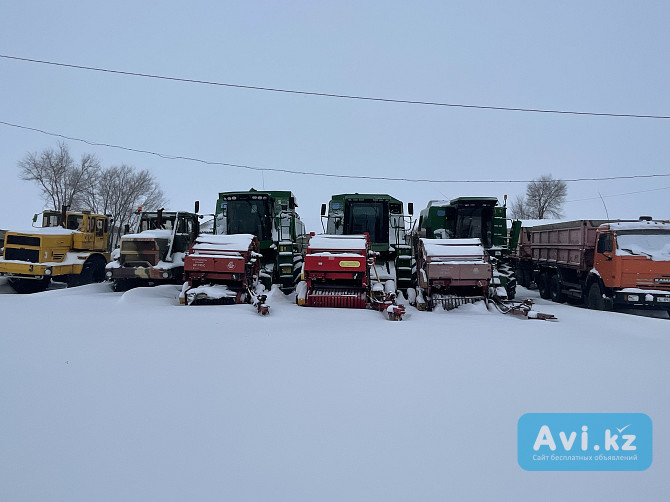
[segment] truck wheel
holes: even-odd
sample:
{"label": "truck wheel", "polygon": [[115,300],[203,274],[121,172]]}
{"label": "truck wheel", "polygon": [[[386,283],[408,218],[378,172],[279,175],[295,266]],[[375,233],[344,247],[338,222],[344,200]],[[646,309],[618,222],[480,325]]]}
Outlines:
{"label": "truck wheel", "polygon": [[599,284],[596,282],[590,286],[587,298],[587,304],[588,308],[595,310],[604,310],[604,303],[601,290]]}
{"label": "truck wheel", "polygon": [[564,303],[566,300],[566,295],[562,292],[561,283],[559,279],[557,273],[551,277],[550,282],[550,295],[553,302],[560,303]]}
{"label": "truck wheel", "polygon": [[105,265],[104,261],[96,257],[91,257],[85,262],[78,280],[78,285],[90,284],[96,282],[103,282],[105,275]]}
{"label": "truck wheel", "polygon": [[550,296],[550,292],[549,277],[547,273],[540,273],[538,277],[538,288],[541,299],[549,299],[551,295]]}
{"label": "truck wheel", "polygon": [[45,291],[49,285],[50,281],[50,277],[45,277],[41,280],[27,279],[19,279],[17,278],[9,279],[9,283],[16,292],[20,294],[28,294]]}

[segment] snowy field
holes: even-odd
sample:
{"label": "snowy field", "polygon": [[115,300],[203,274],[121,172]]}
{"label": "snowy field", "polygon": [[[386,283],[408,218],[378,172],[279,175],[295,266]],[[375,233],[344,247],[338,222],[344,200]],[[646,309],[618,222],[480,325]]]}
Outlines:
{"label": "snowy field", "polygon": [[[183,307],[177,304],[178,287],[166,286],[113,293],[107,283],[71,289],[58,289],[28,296],[12,294],[0,295],[0,500],[13,502],[194,501],[479,501],[666,500],[670,491],[670,323],[665,312],[650,317],[594,311],[537,300],[536,310],[556,314],[559,322],[533,321],[486,311],[482,304],[463,306],[454,311],[419,312],[411,308],[403,322],[389,322],[376,312],[298,307],[280,293],[270,295],[271,315],[262,318],[248,305]],[[636,412],[649,414],[654,424],[654,458],[650,469],[640,472],[524,472],[516,462],[517,420],[526,412]],[[12,291],[0,277],[0,293]],[[521,290],[520,296],[538,297],[536,292]]]}

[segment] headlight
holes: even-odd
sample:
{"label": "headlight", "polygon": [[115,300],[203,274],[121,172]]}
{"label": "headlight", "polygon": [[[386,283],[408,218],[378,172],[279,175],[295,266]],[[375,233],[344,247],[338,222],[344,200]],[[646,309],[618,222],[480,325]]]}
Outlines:
{"label": "headlight", "polygon": [[639,295],[636,295],[630,294],[625,296],[625,300],[629,302],[638,302],[639,300]]}
{"label": "headlight", "polygon": [[52,269],[49,267],[48,266],[45,270],[45,275],[50,276],[51,276],[52,272]]}
{"label": "headlight", "polygon": [[166,270],[165,273],[164,271],[162,275],[165,279],[169,278],[169,274]]}
{"label": "headlight", "polygon": [[106,276],[109,280],[110,279],[112,278],[112,274],[111,270],[107,270],[109,271],[106,271]]}

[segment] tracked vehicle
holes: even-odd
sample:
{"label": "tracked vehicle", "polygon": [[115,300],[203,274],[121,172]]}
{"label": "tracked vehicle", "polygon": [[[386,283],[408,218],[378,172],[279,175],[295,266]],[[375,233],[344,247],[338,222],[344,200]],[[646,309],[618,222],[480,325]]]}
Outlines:
{"label": "tracked vehicle", "polygon": [[145,211],[141,213],[137,233],[122,235],[118,258],[108,264],[106,268],[106,275],[115,291],[123,291],[137,286],[161,284],[179,284],[183,282],[184,265],[183,257],[199,233],[199,220],[196,203],[196,212],[154,211]]}
{"label": "tracked vehicle", "polygon": [[221,192],[217,201],[214,224],[214,235],[250,234],[256,236],[259,242],[259,251],[262,256],[261,261],[260,280],[268,291],[272,284],[277,284],[286,295],[293,291],[299,279],[303,260],[303,254],[308,238],[305,232],[305,227],[296,211],[297,205],[295,197],[291,191],[259,191],[252,189],[245,192]]}
{"label": "tracked vehicle", "polygon": [[[44,291],[52,280],[56,282],[65,282],[71,287],[104,280],[105,265],[109,260],[108,240],[110,223],[110,216],[83,211],[68,211],[66,205],[59,211],[43,211],[42,216],[42,227],[34,228],[26,232],[7,231],[5,237],[3,255],[0,259],[0,274],[8,276],[10,285],[19,293],[30,293]],[[37,222],[38,215],[34,215],[33,224]]]}
{"label": "tracked vehicle", "polygon": [[419,229],[414,242],[415,247],[418,246],[417,238],[437,239],[459,239],[478,238],[490,257],[493,270],[492,286],[501,287],[505,290],[497,289],[492,291],[511,300],[516,294],[516,279],[511,261],[511,254],[516,248],[522,223],[514,220],[508,233],[506,213],[506,204],[500,205],[495,197],[460,197],[447,201],[431,201],[425,209],[421,211],[419,219]]}

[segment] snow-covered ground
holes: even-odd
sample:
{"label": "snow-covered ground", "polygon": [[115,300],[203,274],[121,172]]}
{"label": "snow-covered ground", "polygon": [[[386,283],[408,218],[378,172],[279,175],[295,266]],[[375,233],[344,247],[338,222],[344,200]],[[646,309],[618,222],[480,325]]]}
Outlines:
{"label": "snow-covered ground", "polygon": [[[248,501],[609,500],[666,500],[670,489],[670,323],[665,312],[648,317],[594,311],[537,300],[536,310],[556,314],[559,322],[533,321],[486,311],[482,304],[462,306],[453,311],[419,312],[410,308],[404,322],[387,322],[379,312],[298,307],[280,293],[270,295],[271,315],[261,318],[249,305],[184,307],[177,304],[178,286],[165,286],[114,293],[106,283],[29,295],[0,295],[0,501]],[[636,412],[649,414],[654,424],[654,458],[650,469],[640,472],[526,472],[517,465],[517,420],[527,412]],[[0,293],[11,290],[0,277]]]}

